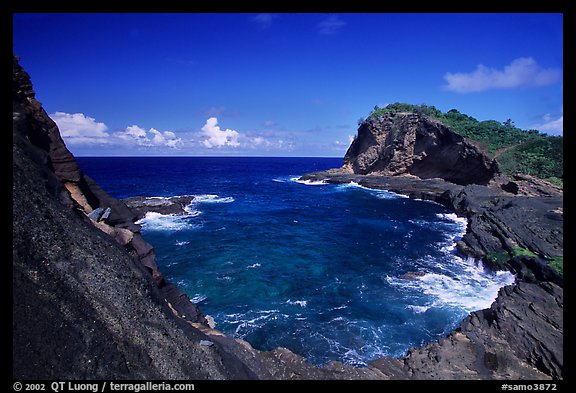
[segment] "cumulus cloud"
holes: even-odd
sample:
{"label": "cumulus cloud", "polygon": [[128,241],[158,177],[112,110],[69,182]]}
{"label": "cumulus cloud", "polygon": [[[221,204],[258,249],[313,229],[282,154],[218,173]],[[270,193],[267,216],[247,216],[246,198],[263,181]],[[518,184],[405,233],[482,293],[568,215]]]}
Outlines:
{"label": "cumulus cloud", "polygon": [[68,143],[75,144],[96,144],[109,143],[109,139],[110,135],[106,132],[108,128],[104,123],[98,122],[93,118],[81,113],[70,114],[63,112],[55,112],[49,116],[56,122],[62,136]]}
{"label": "cumulus cloud", "polygon": [[542,118],[542,121],[537,124],[531,126],[530,128],[547,133],[551,135],[563,135],[563,114],[556,118],[555,118],[550,114],[546,113]]}
{"label": "cumulus cloud", "polygon": [[147,131],[137,125],[127,126],[125,130],[115,133],[115,136],[126,142],[135,144],[141,146],[163,146],[171,148],[176,148],[182,144],[181,138],[178,138],[174,132],[170,131],[166,131],[162,132],[157,130],[158,129],[151,128]]}
{"label": "cumulus cloud", "polygon": [[340,28],[344,27],[347,23],[343,20],[337,15],[332,14],[327,17],[317,24],[317,27],[319,34],[326,35],[331,35],[336,33]]}
{"label": "cumulus cloud", "polygon": [[514,60],[502,70],[487,67],[481,64],[478,65],[475,71],[468,73],[445,73],[444,78],[448,83],[443,87],[447,90],[462,93],[479,92],[494,89],[509,89],[525,87],[536,87],[549,85],[555,83],[561,79],[561,70],[554,68],[542,69],[532,57],[522,57]]}
{"label": "cumulus cloud", "polygon": [[241,146],[238,140],[240,135],[237,131],[229,129],[223,130],[218,126],[218,121],[216,117],[211,117],[206,121],[205,125],[201,128],[202,134],[206,138],[202,143],[205,147],[210,148],[227,146],[236,147]]}
{"label": "cumulus cloud", "polygon": [[175,148],[181,144],[181,138],[177,138],[174,132],[168,131],[161,132],[153,128],[151,128],[148,132],[154,136],[151,140],[152,145],[159,146],[166,146],[171,148]]}

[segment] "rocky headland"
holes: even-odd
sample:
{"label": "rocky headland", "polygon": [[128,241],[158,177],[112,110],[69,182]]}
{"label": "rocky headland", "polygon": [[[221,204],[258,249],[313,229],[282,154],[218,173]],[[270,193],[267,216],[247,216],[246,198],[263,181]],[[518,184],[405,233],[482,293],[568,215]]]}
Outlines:
{"label": "rocky headland", "polygon": [[[459,253],[480,259],[492,270],[509,270],[516,275],[516,284],[502,288],[490,309],[473,312],[449,337],[419,349],[413,349],[402,360],[409,375],[416,378],[506,378],[531,379],[543,377],[563,378],[563,277],[545,261],[563,257],[563,191],[557,186],[528,175],[502,173],[496,160],[492,159],[478,147],[438,121],[416,113],[387,113],[382,116],[368,119],[359,126],[358,135],[346,153],[343,167],[304,175],[300,179],[340,184],[353,182],[369,188],[387,190],[413,198],[432,201],[448,206],[458,215],[468,219],[467,232],[457,244]],[[372,364],[387,364],[387,360],[378,360]]]}
{"label": "rocky headland", "polygon": [[[189,200],[157,200],[145,198],[123,202],[112,198],[91,179],[84,175],[64,143],[58,129],[35,98],[29,76],[13,58],[13,323],[13,379],[23,379],[346,379],[563,379],[563,294],[561,277],[538,259],[520,255],[498,266],[511,268],[521,277],[515,285],[503,288],[491,308],[471,313],[451,335],[425,347],[411,349],[404,358],[382,358],[361,369],[333,361],[320,369],[305,362],[303,358],[283,348],[265,352],[254,349],[246,342],[228,337],[213,329],[197,306],[159,271],[153,247],[143,239],[136,221],[148,211],[176,214],[181,213]],[[443,130],[436,137],[433,131],[423,145],[407,133],[403,140],[414,146],[412,156],[400,157],[401,149],[376,150],[376,156],[389,157],[395,168],[392,173],[375,160],[356,165],[365,173],[355,173],[354,157],[364,151],[365,138],[359,135],[357,153],[351,152],[344,169],[308,175],[308,178],[332,181],[352,181],[450,205],[469,220],[468,234],[462,239],[460,250],[480,256],[521,246],[545,256],[562,255],[562,192],[526,178],[493,180],[499,176],[497,164],[481,155],[481,151]],[[467,170],[477,170],[473,181],[466,181],[465,171],[453,171],[443,179],[441,167],[433,171],[417,163],[451,153],[473,158]],[[382,135],[375,143],[396,143],[396,137]],[[405,118],[406,124],[417,131],[414,121],[425,123],[426,119]],[[440,147],[445,139],[461,145],[457,148]],[[467,164],[453,156],[455,166]],[[406,130],[398,122],[398,136]],[[518,224],[519,216],[527,225]]]}

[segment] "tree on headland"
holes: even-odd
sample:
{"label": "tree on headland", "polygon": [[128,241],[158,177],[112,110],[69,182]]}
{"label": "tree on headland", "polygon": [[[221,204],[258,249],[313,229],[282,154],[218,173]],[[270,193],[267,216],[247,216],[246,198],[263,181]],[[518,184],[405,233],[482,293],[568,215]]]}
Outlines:
{"label": "tree on headland", "polygon": [[514,127],[514,122],[509,118],[501,124],[505,125],[503,126],[510,127]]}

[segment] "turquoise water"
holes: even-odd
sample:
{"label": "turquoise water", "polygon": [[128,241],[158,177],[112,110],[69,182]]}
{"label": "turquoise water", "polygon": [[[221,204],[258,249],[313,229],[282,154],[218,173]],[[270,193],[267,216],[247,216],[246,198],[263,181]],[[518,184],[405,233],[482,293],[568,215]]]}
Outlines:
{"label": "turquoise water", "polygon": [[115,197],[195,195],[184,216],[167,216],[151,213],[140,222],[145,239],[155,246],[160,270],[172,281],[178,284],[204,312],[215,319],[218,330],[243,339],[262,351],[284,346],[318,366],[334,359],[360,367],[381,356],[402,356],[409,348],[436,340],[455,328],[469,312],[490,306],[500,287],[514,281],[510,274],[485,271],[480,263],[454,255],[454,242],[464,234],[466,223],[441,205],[409,199],[392,193],[367,189],[354,184],[338,185],[298,182],[298,177],[308,172],[340,166],[342,160],[326,158],[194,158],[80,158],[79,163],[100,185]]}

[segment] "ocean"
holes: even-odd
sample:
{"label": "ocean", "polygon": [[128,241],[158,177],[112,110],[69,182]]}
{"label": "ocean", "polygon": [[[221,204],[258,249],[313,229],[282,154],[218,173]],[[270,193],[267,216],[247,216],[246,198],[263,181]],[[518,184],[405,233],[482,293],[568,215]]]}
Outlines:
{"label": "ocean", "polygon": [[77,161],[85,173],[115,198],[138,196],[155,197],[195,195],[184,217],[150,213],[140,222],[144,238],[156,248],[158,266],[165,276],[185,291],[204,313],[213,316],[218,330],[248,342],[261,351],[284,346],[317,366],[335,360],[361,367],[382,356],[402,356],[410,348],[434,341],[449,333],[472,311],[490,307],[500,287],[515,281],[511,273],[487,271],[478,260],[457,256],[454,243],[466,232],[466,221],[438,203],[415,200],[385,191],[368,189],[355,184],[336,185],[298,181],[298,177],[306,173],[340,166],[343,160],[335,158],[193,157],[78,157]]}

